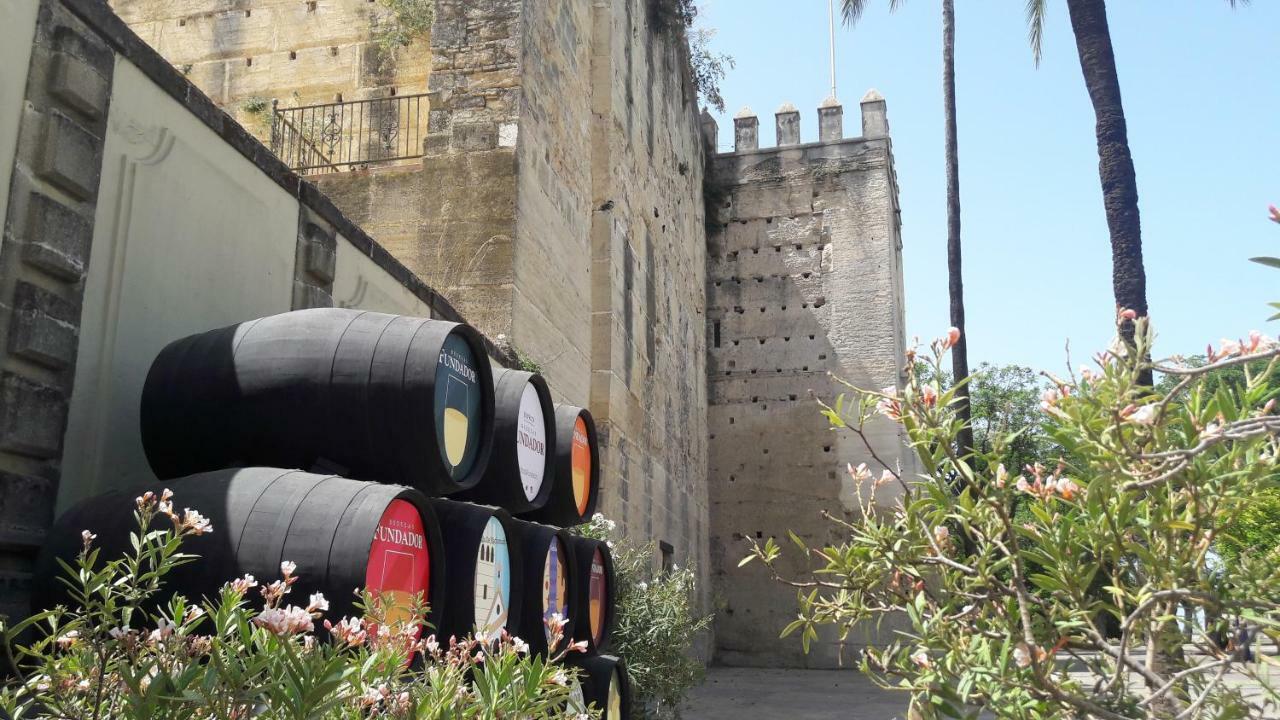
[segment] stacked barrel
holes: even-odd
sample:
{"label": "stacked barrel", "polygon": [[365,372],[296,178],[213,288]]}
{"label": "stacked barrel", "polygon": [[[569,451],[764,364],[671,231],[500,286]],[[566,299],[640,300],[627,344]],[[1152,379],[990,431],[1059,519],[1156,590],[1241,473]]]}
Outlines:
{"label": "stacked barrel", "polygon": [[[355,591],[368,590],[395,616],[425,601],[430,611],[422,621],[442,637],[467,635],[496,640],[504,630],[525,639],[536,653],[554,654],[548,622],[558,616],[565,619],[565,641],[586,641],[582,698],[605,710],[605,719],[626,717],[629,695],[620,661],[604,655],[615,616],[612,560],[607,545],[565,531],[590,519],[598,502],[600,465],[594,422],[585,408],[554,404],[547,383],[538,374],[492,368],[479,334],[464,324],[346,309],[312,309],[285,313],[178,339],[163,349],[150,368],[141,399],[141,434],[146,455],[157,476],[187,505],[209,517],[217,532],[189,539],[188,549],[204,560],[175,570],[168,588],[195,597],[213,595],[223,582],[247,573],[270,581],[285,560],[298,564],[298,591],[325,593],[335,617],[354,610]],[[59,520],[45,553],[36,601],[41,607],[62,598],[56,559],[70,560],[79,550],[80,529],[89,529],[109,557],[126,549],[136,488],[95,497],[71,508]]]}

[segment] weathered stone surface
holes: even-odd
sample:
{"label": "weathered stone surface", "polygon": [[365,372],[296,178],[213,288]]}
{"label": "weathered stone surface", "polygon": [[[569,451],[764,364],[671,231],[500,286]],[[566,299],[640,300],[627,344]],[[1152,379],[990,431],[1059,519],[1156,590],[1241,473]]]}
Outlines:
{"label": "weathered stone surface", "polygon": [[27,219],[25,231],[20,239],[23,243],[22,256],[24,261],[49,274],[69,282],[77,282],[85,271],[84,260],[87,256],[93,228],[87,220],[69,208],[40,193],[30,193],[27,203]]}
{"label": "weathered stone surface", "polygon": [[57,388],[38,383],[13,373],[4,373],[0,378],[0,449],[35,458],[53,458],[59,455],[66,422],[67,401],[63,393]]}
{"label": "weathered stone surface", "polygon": [[[842,390],[833,377],[874,389],[898,383],[903,350],[901,268],[896,186],[887,138],[802,145],[786,121],[790,111],[778,115],[779,148],[726,154],[715,157],[710,183],[723,200],[708,238],[708,355],[712,577],[715,593],[724,603],[716,621],[716,659],[725,664],[779,667],[835,667],[841,648],[833,634],[823,633],[807,656],[796,637],[779,642],[778,633],[795,615],[795,594],[756,566],[737,567],[750,539],[783,538],[792,530],[811,547],[835,541],[838,529],[820,517],[821,512],[847,518],[856,510],[846,463],[876,463],[855,438],[833,434],[814,406],[814,397],[830,401]],[[911,468],[911,458],[895,426],[883,421],[869,429],[879,456]],[[783,555],[783,574],[802,578],[807,569],[798,557]],[[846,644],[855,646],[881,638],[857,632]]]}
{"label": "weathered stone surface", "polygon": [[9,351],[18,356],[54,370],[60,370],[70,366],[74,360],[78,338],[78,313],[75,305],[49,291],[26,282],[19,281],[14,292],[14,303],[9,323]]}
{"label": "weathered stone surface", "polygon": [[85,61],[67,52],[57,52],[54,57],[53,69],[50,80],[50,92],[60,100],[90,119],[101,118],[106,112],[109,99],[109,83],[104,77]]}
{"label": "weathered stone surface", "polygon": [[42,176],[78,198],[89,199],[96,193],[101,166],[101,139],[60,111],[52,109],[45,119],[45,133],[42,156],[38,170]]}

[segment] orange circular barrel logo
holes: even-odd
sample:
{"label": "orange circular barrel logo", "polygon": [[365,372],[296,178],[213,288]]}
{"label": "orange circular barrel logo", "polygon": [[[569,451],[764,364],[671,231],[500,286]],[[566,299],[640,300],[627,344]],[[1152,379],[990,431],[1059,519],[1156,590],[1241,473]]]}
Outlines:
{"label": "orange circular barrel logo", "polygon": [[585,514],[588,506],[590,490],[590,480],[592,469],[590,445],[585,423],[580,415],[576,420],[573,435],[571,458],[571,465],[574,497],[579,515]]}

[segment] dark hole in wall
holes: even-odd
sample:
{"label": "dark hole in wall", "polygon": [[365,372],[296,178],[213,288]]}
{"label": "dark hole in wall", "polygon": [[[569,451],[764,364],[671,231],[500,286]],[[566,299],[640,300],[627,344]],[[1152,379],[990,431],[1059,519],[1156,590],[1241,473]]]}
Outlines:
{"label": "dark hole in wall", "polygon": [[713,326],[713,337],[714,347],[719,348],[721,345],[721,325],[720,321],[714,321]]}

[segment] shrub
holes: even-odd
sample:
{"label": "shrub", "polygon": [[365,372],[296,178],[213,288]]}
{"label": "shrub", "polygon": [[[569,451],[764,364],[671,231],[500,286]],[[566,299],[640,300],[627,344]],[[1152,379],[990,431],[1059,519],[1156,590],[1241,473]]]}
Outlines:
{"label": "shrub", "polygon": [[653,570],[651,549],[640,547],[618,538],[615,524],[597,513],[590,524],[578,530],[580,534],[608,542],[613,552],[616,588],[616,623],[611,636],[616,653],[625,658],[633,689],[633,718],[643,719],[649,704],[661,715],[678,715],[678,706],[689,690],[702,680],[703,664],[690,656],[696,636],[710,626],[712,615],[699,615],[695,607],[696,576],[692,570],[674,565],[668,570]]}
{"label": "shrub", "polygon": [[[180,551],[184,537],[214,531],[197,512],[175,513],[171,493],[149,494],[139,497],[130,555],[103,561],[90,533],[84,532],[84,549],[73,564],[63,564],[73,608],[57,607],[15,624],[3,623],[4,647],[13,666],[10,679],[0,690],[0,717],[216,719],[409,718],[443,720],[474,718],[590,718],[589,714],[567,709],[570,679],[558,656],[548,661],[528,655],[528,647],[515,637],[487,645],[469,638],[441,645],[433,635],[421,640],[416,624],[391,622],[380,610],[380,598],[363,597],[364,617],[320,622],[329,602],[315,593],[303,604],[292,604],[288,598],[299,569],[283,562],[280,579],[267,583],[248,576],[226,583],[217,597],[197,602],[161,593],[163,577],[175,567],[197,559]],[[36,639],[20,646],[18,638],[31,635]],[[320,623],[331,640],[319,640]],[[248,600],[255,589],[262,602]]]}
{"label": "shrub", "polygon": [[[1272,559],[1244,554],[1235,563],[1213,563],[1210,552],[1216,539],[1277,487],[1280,417],[1275,414],[1274,380],[1280,344],[1258,333],[1212,350],[1205,366],[1150,362],[1151,331],[1146,318],[1137,318],[1134,347],[1119,343],[1095,357],[1096,363],[1065,379],[1053,377],[1041,403],[1052,441],[1062,450],[1062,461],[1019,468],[1006,466],[1009,436],[973,456],[956,453],[959,420],[953,391],[922,380],[910,354],[905,388],[858,389],[823,411],[835,428],[859,434],[878,413],[903,424],[923,470],[919,478],[903,477],[894,466],[848,468],[860,491],[861,518],[854,523],[838,519],[845,541],[813,549],[792,538],[817,567],[813,581],[778,578],[801,587],[798,618],[783,633],[799,632],[807,649],[819,625],[835,625],[846,635],[856,624],[903,616],[911,628],[861,658],[862,669],[884,686],[910,692],[912,710],[921,717],[975,717],[981,712],[1000,718],[1275,718],[1278,695],[1234,641],[1223,642],[1221,617],[1270,632],[1280,629],[1280,569]],[[953,330],[921,358],[936,377],[959,332]],[[1167,392],[1145,386],[1139,380],[1152,368],[1178,379]],[[751,556],[772,567],[782,548],[771,541],[753,545]],[[1244,367],[1243,383],[1214,383],[1215,374]],[[1224,680],[1229,673],[1243,675],[1254,691]],[[896,499],[876,504],[886,485],[897,489]],[[1022,518],[1013,514],[1020,503],[1028,510]]]}

